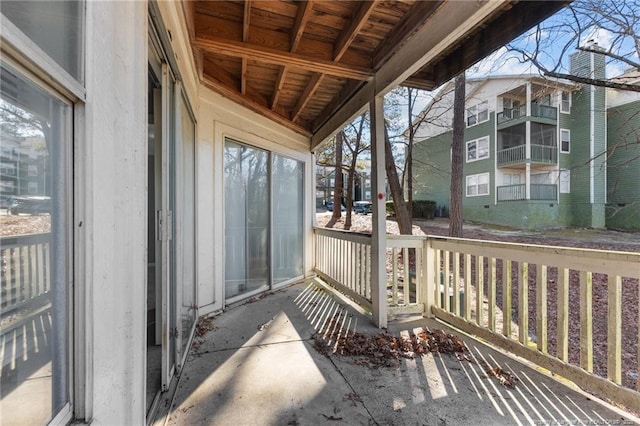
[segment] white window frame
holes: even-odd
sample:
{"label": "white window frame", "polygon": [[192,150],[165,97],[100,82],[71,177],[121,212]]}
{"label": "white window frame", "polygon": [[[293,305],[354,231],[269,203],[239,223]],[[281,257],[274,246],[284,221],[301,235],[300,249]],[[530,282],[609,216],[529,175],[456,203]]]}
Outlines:
{"label": "white window frame", "polygon": [[[465,192],[467,197],[485,196],[490,194],[490,178],[489,173],[482,173],[478,174],[470,175],[466,177],[466,188]],[[481,185],[486,185],[487,189],[486,192],[480,193],[479,189]],[[486,178],[486,182],[480,182],[485,180]]]}
{"label": "white window frame", "polygon": [[[560,92],[559,101],[559,108],[561,113],[571,114],[572,98],[572,92],[567,90],[564,90]],[[564,93],[568,94],[568,99],[565,104],[563,97]],[[565,106],[566,104],[567,108],[565,110]]]}
{"label": "white window frame", "polygon": [[[571,139],[570,130],[568,129],[560,129],[560,135],[559,139],[560,143],[560,152],[563,153],[570,153],[571,143]],[[563,143],[564,139],[563,138],[563,134],[566,134],[567,136],[568,149],[566,150],[563,149]]]}
{"label": "white window frame", "polygon": [[[490,157],[490,139],[488,135],[483,137],[466,142],[465,147],[466,145],[465,154],[466,162],[468,163],[486,159]],[[475,142],[475,158],[469,159],[469,145]],[[479,157],[480,147],[480,143],[486,143],[486,155]]]}
{"label": "white window frame", "polygon": [[559,173],[559,178],[558,187],[559,193],[563,194],[567,194],[570,193],[570,170],[566,169],[562,169]]}
{"label": "white window frame", "polygon": [[[482,101],[466,109],[465,113],[466,117],[465,116],[466,127],[470,127],[489,121],[489,114],[488,101]],[[481,121],[479,120],[479,116],[481,112],[486,112],[486,117]],[[474,118],[474,122],[470,123],[470,118]],[[482,110],[480,109],[482,105]]]}
{"label": "white window frame", "polygon": [[[84,117],[84,102],[86,101],[85,76],[83,72],[77,80],[6,17],[0,13],[0,26],[2,30],[3,45],[11,49],[11,55],[6,55],[5,47],[1,47],[2,60],[20,73],[22,78],[69,106],[74,119],[69,122],[69,134],[62,150],[68,168],[65,207],[65,218],[68,222],[66,239],[68,244],[66,256],[68,279],[75,283],[85,272],[84,258],[78,254],[86,252],[86,241],[79,237],[80,232],[71,225],[74,211],[78,213],[83,210],[84,204],[77,191],[76,182],[83,181],[82,171],[72,172],[76,167],[74,152],[81,150],[82,144],[77,144],[79,135],[83,133],[84,123],[80,117]],[[67,289],[67,311],[68,317],[66,329],[67,349],[66,359],[67,401],[52,417],[48,424],[66,424],[70,422],[75,412],[79,417],[85,417],[86,402],[84,390],[93,386],[92,380],[87,378],[87,366],[92,361],[80,355],[85,350],[87,342],[84,337],[89,326],[85,320],[77,321],[86,309],[76,301],[87,299],[82,286],[70,285]],[[86,2],[85,4],[82,27],[79,36],[83,40],[80,44],[81,70],[85,64],[85,42],[87,21]]]}

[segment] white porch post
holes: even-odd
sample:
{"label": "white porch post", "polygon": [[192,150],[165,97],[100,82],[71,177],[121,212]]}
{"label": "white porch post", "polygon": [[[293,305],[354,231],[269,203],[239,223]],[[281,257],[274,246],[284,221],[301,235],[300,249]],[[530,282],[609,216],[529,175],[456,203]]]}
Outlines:
{"label": "white porch post", "polygon": [[385,142],[383,104],[383,96],[375,96],[370,102],[371,130],[372,178],[372,237],[371,260],[371,292],[373,311],[373,321],[379,327],[384,329],[387,325],[386,276],[386,240],[385,175]]}
{"label": "white porch post", "polygon": [[525,167],[525,199],[530,200],[531,176],[531,116],[532,108],[531,101],[532,103],[531,83],[527,81],[526,88],[526,103],[525,144],[525,158],[526,162]]}

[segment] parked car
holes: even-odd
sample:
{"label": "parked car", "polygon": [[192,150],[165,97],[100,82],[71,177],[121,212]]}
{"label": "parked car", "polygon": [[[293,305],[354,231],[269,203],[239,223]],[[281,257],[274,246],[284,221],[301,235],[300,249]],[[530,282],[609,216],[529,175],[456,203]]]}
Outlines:
{"label": "parked car", "polygon": [[[328,201],[326,204],[327,211],[333,212],[334,205],[333,201]],[[346,207],[343,205],[341,205],[341,210],[342,212],[346,211]]]}
{"label": "parked car", "polygon": [[368,214],[372,212],[372,205],[371,201],[356,201],[353,208],[354,212],[362,214]]}
{"label": "parked car", "polygon": [[0,196],[0,209],[10,209],[15,203],[14,198],[11,196]]}
{"label": "parked car", "polygon": [[24,197],[13,197],[14,202],[10,209],[10,213],[13,215],[24,213],[34,215],[50,213],[51,209],[51,199],[47,196],[28,196]]}

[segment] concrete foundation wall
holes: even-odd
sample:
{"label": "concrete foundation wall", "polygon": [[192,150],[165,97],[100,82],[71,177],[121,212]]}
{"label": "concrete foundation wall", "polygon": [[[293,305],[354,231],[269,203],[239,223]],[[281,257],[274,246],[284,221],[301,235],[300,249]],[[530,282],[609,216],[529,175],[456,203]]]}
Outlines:
{"label": "concrete foundation wall", "polygon": [[485,223],[522,229],[544,229],[561,227],[562,225],[559,219],[559,206],[556,202],[531,201],[518,201],[504,202],[494,205],[478,206],[480,205],[469,206],[465,205],[463,212],[465,219]]}

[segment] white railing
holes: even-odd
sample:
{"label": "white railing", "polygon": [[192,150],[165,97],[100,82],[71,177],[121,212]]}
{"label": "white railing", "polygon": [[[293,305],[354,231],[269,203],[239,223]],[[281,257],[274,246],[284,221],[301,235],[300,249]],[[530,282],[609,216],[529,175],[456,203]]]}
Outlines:
{"label": "white railing", "polygon": [[[623,317],[623,293],[639,295],[640,253],[632,253],[438,237],[387,235],[387,292],[390,315],[400,312],[421,312],[426,316],[433,316],[465,331],[476,335],[574,382],[585,389],[607,397],[633,410],[640,411],[640,381],[637,376],[640,366],[639,306],[628,306]],[[316,229],[316,269],[321,276],[330,276],[334,283],[352,289],[355,277],[362,275],[360,264],[370,268],[367,251],[354,252],[356,245],[370,246],[370,236]],[[369,295],[371,282],[367,280],[365,286]],[[598,335],[607,337],[594,339],[594,328]],[[371,306],[370,296],[366,302]]]}
{"label": "white railing", "polygon": [[50,291],[50,260],[49,249],[50,233],[4,237],[0,238],[0,259],[1,263],[0,282],[0,308],[3,316],[23,308],[37,301],[47,297]]}
{"label": "white railing", "polygon": [[353,232],[332,230],[321,228],[315,228],[315,270],[318,275],[330,284],[337,287],[364,306],[370,309],[372,305],[371,294],[371,236]]}

